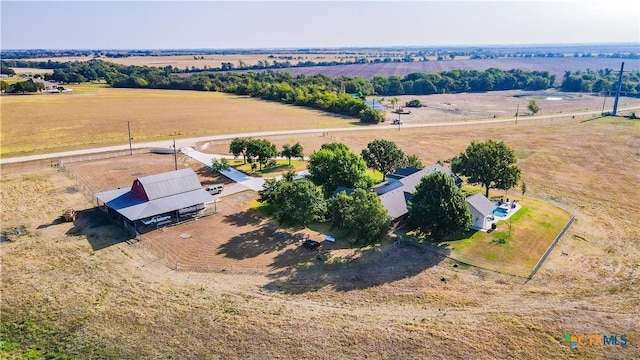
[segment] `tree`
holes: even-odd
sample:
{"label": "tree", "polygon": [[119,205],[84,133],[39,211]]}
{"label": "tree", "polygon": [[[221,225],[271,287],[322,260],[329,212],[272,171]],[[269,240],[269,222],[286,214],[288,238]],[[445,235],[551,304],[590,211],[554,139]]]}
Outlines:
{"label": "tree", "polygon": [[377,124],[381,122],[384,122],[385,118],[385,114],[382,112],[368,107],[361,110],[360,111],[358,115],[360,121],[364,123]]}
{"label": "tree", "polygon": [[298,142],[292,146],[293,157],[299,158],[301,161],[304,160],[304,147]]}
{"label": "tree", "polygon": [[326,203],[319,188],[309,181],[304,179],[296,181],[280,181],[277,186],[272,204],[275,209],[274,215],[279,222],[288,225],[302,225],[306,226],[309,222],[324,219],[324,215],[326,211]]}
{"label": "tree", "polygon": [[386,210],[375,192],[371,192],[361,189],[357,189],[351,194],[350,215],[345,220],[345,226],[347,233],[353,240],[356,245],[363,246],[369,245],[381,242],[387,235],[391,227],[391,220]]}
{"label": "tree", "polygon": [[211,168],[213,172],[215,172],[219,173],[223,171],[228,171],[231,167],[228,162],[228,160],[224,158],[218,159],[213,158],[212,161]]}
{"label": "tree", "polygon": [[464,153],[461,153],[452,160],[452,171],[467,177],[469,183],[482,184],[486,190],[485,196],[489,197],[489,189],[494,188],[508,190],[517,184],[520,178],[520,170],[515,164],[517,160],[515,156],[514,151],[504,144],[504,142],[496,142],[491,139],[486,142],[480,143],[472,142],[467,148]]}
{"label": "tree", "polygon": [[535,114],[541,110],[540,106],[537,103],[535,99],[530,99],[528,106],[528,109],[534,114]]}
{"label": "tree", "polygon": [[404,167],[412,167],[420,169],[421,169],[425,168],[418,156],[414,154],[405,157],[403,161],[401,166]]}
{"label": "tree", "polygon": [[464,193],[455,184],[452,178],[447,174],[440,171],[436,171],[422,178],[409,204],[409,224],[415,227],[420,234],[431,237],[435,239],[441,239],[446,236],[467,229],[471,223],[471,214],[468,207]]}
{"label": "tree", "polygon": [[419,108],[423,105],[421,105],[421,101],[417,99],[413,99],[405,103],[405,107],[408,107]]}
{"label": "tree", "polygon": [[277,146],[265,139],[252,139],[248,140],[246,153],[252,162],[255,158],[259,164],[259,170],[261,171],[263,166],[271,159],[278,155]]}
{"label": "tree", "polygon": [[327,194],[331,193],[339,186],[350,188],[365,188],[370,186],[373,182],[366,174],[366,163],[360,156],[348,150],[346,145],[339,143],[333,143],[329,144],[325,144],[317,151],[312,154],[308,165],[309,173],[308,178],[317,185],[322,186]]}
{"label": "tree", "polygon": [[274,203],[279,186],[282,181],[279,181],[274,178],[269,178],[265,180],[265,181],[261,190],[258,191],[259,197],[258,202],[266,202],[272,204]]}
{"label": "tree", "polygon": [[394,97],[390,99],[390,102],[394,109],[395,109],[395,106],[399,100],[397,97]]}
{"label": "tree", "polygon": [[0,80],[0,91],[5,92],[8,88],[8,83],[4,81]]}
{"label": "tree", "polygon": [[391,227],[391,221],[386,210],[382,205],[376,193],[366,191],[362,189],[357,189],[352,194],[348,195],[344,192],[339,193],[328,201],[327,210],[327,220],[331,223],[332,228],[341,227],[347,236],[353,239],[355,244],[362,246],[378,243],[386,237]]}
{"label": "tree", "polygon": [[230,148],[229,146],[230,152],[235,156],[233,157],[237,157],[240,155],[244,156],[243,157],[243,164],[246,164],[247,160],[247,145],[249,141],[249,139],[243,138],[234,138],[230,144]]}
{"label": "tree", "polygon": [[366,148],[362,150],[361,155],[368,167],[380,171],[383,175],[383,180],[386,179],[387,174],[391,173],[403,164],[405,158],[405,154],[397,146],[393,141],[378,139],[369,143]]}
{"label": "tree", "polygon": [[294,157],[300,158],[304,158],[304,154],[302,144],[301,146],[299,142],[297,144],[291,145],[287,144],[283,145],[283,149],[281,153],[282,156],[286,157],[289,161],[289,165],[291,165],[291,158]]}
{"label": "tree", "polygon": [[524,199],[524,196],[527,190],[527,186],[525,182],[523,181],[521,185],[521,190],[522,196]]}

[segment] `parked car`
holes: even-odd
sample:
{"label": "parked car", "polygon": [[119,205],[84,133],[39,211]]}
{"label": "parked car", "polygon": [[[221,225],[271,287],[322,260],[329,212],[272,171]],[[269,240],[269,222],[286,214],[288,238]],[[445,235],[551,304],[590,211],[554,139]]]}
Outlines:
{"label": "parked car", "polygon": [[400,119],[394,119],[393,121],[393,125],[402,125],[404,122]]}
{"label": "parked car", "polygon": [[207,187],[205,190],[211,194],[213,195],[218,194],[220,194],[223,190],[223,186],[221,185],[214,185]]}
{"label": "parked car", "polygon": [[161,216],[162,215],[158,215],[153,217],[142,221],[143,224],[148,225],[156,224],[171,219],[171,215],[167,215]]}
{"label": "parked car", "polygon": [[309,239],[308,239],[304,241],[302,245],[303,246],[308,249],[312,250],[315,249],[320,246],[320,243],[316,241]]}

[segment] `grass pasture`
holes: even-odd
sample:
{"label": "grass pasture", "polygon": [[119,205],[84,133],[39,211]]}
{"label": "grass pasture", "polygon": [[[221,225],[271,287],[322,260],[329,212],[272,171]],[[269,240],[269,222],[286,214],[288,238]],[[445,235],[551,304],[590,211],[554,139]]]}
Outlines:
{"label": "grass pasture", "polygon": [[124,89],[103,88],[101,83],[73,87],[74,93],[57,94],[2,96],[0,100],[2,109],[1,156],[12,156],[127,143],[127,121],[130,122],[133,141],[140,142],[173,138],[202,136],[216,134],[278,130],[351,126],[357,119],[345,118],[318,111],[271,102],[213,92]]}
{"label": "grass pasture", "polygon": [[244,164],[242,159],[236,159],[229,161],[229,165],[247,174],[254,176],[264,176],[271,177],[280,175],[288,171],[294,171],[296,172],[306,170],[307,166],[307,162],[293,159],[291,161],[291,165],[289,165],[289,160],[276,160],[276,165],[272,167],[263,167],[262,170],[258,170],[260,165],[256,163],[258,167],[255,171],[251,168],[251,164],[248,163]]}
{"label": "grass pasture", "polygon": [[497,230],[489,233],[481,231],[472,231],[466,232],[463,238],[446,241],[438,245],[450,250],[450,257],[459,261],[497,272],[525,277],[529,276],[533,268],[548,247],[568,221],[571,216],[567,212],[546,202],[532,198],[525,198],[521,203],[522,207],[509,219],[497,222]]}

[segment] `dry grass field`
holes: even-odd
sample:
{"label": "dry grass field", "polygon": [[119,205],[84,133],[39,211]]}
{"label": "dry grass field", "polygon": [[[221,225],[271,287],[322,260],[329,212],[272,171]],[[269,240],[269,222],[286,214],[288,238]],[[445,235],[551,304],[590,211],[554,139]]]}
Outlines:
{"label": "dry grass field", "polygon": [[[453,261],[417,248],[387,246],[348,254],[330,264],[319,263],[295,245],[296,235],[278,232],[257,216],[233,216],[251,202],[250,192],[237,194],[220,213],[195,222],[148,234],[140,244],[128,245],[116,226],[98,222],[60,223],[56,221],[62,207],[89,208],[93,203],[79,192],[82,184],[48,168],[2,166],[2,228],[24,225],[30,234],[0,245],[2,266],[1,308],[2,356],[10,358],[31,349],[31,354],[88,358],[425,358],[523,359],[538,358],[632,359],[640,357],[640,300],[637,295],[640,273],[640,207],[638,203],[640,172],[640,122],[615,118],[590,120],[568,118],[511,124],[413,129],[409,131],[344,133],[329,140],[345,142],[357,152],[374,138],[392,139],[408,153],[417,153],[425,164],[450,158],[464,149],[471,140],[500,139],[517,150],[528,196],[558,201],[575,210],[577,219],[532,281],[471,267],[453,267]],[[578,346],[574,351],[559,342],[565,334],[627,334],[627,347]],[[210,266],[209,272],[174,270],[153,246],[170,246],[187,251],[181,257]],[[308,150],[322,138],[299,137]],[[133,167],[113,159],[110,167]],[[185,239],[176,236],[188,232],[193,236]]]}
{"label": "dry grass field", "polygon": [[[405,56],[400,52],[389,52],[379,53],[367,51],[359,53],[347,54],[328,53],[324,54],[273,54],[273,58],[268,54],[222,54],[200,55],[178,55],[172,56],[168,55],[156,56],[134,56],[119,58],[100,58],[105,61],[123,65],[163,67],[168,66],[176,67],[180,69],[195,67],[202,69],[206,67],[213,68],[220,68],[222,63],[230,63],[238,67],[241,61],[248,66],[257,65],[259,61],[269,61],[271,64],[274,61],[283,62],[288,61],[294,65],[300,62],[311,61],[315,62],[332,61],[342,62],[345,61],[354,61],[355,56],[360,58],[364,57],[371,60],[378,58],[381,59],[385,57],[398,57]],[[48,60],[61,62],[86,61],[93,59],[93,57],[57,57],[53,58],[49,58],[27,59],[31,61],[48,61]],[[20,73],[16,69],[16,73]]]}
{"label": "dry grass field", "polygon": [[134,142],[229,133],[252,132],[258,131],[349,126],[356,120],[327,113],[244,97],[209,92],[152,90],[102,88],[90,85],[73,87],[74,93],[14,96],[1,96],[0,103],[2,112],[1,151],[2,156],[12,156],[127,143],[127,120],[131,125],[131,132]]}

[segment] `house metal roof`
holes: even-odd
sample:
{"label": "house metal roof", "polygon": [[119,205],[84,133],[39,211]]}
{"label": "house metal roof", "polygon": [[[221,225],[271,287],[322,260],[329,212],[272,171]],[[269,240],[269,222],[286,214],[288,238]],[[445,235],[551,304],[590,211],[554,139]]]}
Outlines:
{"label": "house metal roof", "polygon": [[470,206],[483,216],[487,216],[492,214],[497,207],[497,206],[482,194],[478,193],[468,197],[466,200]]}
{"label": "house metal roof", "polygon": [[191,168],[167,173],[138,178],[133,183],[139,182],[143,187],[149,199],[148,201],[131,191],[131,187],[97,193],[94,196],[129,220],[134,221],[196,205],[214,201],[214,197],[202,188],[195,173]]}
{"label": "house metal roof", "polygon": [[[412,197],[423,177],[428,175],[436,171],[441,171],[453,177],[456,183],[461,180],[448,168],[437,164],[431,167],[423,169],[411,168],[400,168],[395,170],[394,175],[401,178],[398,180],[392,179],[385,185],[375,190],[380,196],[381,201],[391,216],[395,219],[409,212],[406,204]],[[404,206],[400,206],[399,202],[401,197],[395,193],[403,194],[402,199]],[[383,196],[390,194],[389,199],[383,200]]]}
{"label": "house metal roof", "polygon": [[405,193],[401,187],[378,196],[383,206],[387,211],[389,216],[394,220],[399,218],[404,215],[408,213],[407,202],[405,198]]}

